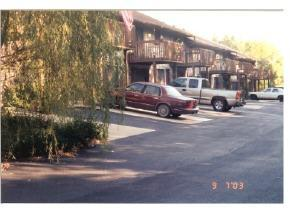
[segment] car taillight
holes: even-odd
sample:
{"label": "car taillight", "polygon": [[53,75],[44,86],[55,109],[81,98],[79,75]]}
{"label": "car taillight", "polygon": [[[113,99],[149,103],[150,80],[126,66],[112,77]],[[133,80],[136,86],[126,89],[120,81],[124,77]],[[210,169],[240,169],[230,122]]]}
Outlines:
{"label": "car taillight", "polygon": [[195,98],[193,101],[193,108],[195,108],[197,106],[198,102]]}
{"label": "car taillight", "polygon": [[196,103],[196,101],[194,100],[189,100],[191,101],[186,101],[185,106],[185,108],[191,108],[195,107]]}
{"label": "car taillight", "polygon": [[236,100],[240,100],[241,96],[241,92],[239,91],[237,91],[236,94]]}

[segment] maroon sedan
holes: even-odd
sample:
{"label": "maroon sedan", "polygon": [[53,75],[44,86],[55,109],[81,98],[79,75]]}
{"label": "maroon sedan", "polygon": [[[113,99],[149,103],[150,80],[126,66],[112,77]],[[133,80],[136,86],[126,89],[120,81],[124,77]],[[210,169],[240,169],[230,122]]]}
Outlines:
{"label": "maroon sedan", "polygon": [[171,115],[178,118],[182,114],[193,114],[198,113],[197,100],[183,96],[173,87],[144,82],[137,82],[130,85],[126,88],[125,95],[126,106],[147,110],[156,111],[160,117],[168,117]]}

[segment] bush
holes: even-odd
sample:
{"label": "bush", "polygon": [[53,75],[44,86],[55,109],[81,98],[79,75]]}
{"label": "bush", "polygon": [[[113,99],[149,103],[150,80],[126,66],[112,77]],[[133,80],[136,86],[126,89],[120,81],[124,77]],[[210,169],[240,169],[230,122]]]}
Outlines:
{"label": "bush", "polygon": [[66,151],[70,151],[75,147],[81,147],[86,146],[91,139],[104,139],[104,126],[99,124],[95,124],[91,122],[77,120],[64,123],[59,123],[44,119],[40,117],[21,116],[19,115],[4,114],[1,118],[2,141],[1,146],[1,155],[2,161],[13,159],[26,158],[36,156],[45,156],[50,160],[57,159],[59,149]]}
{"label": "bush", "polygon": [[14,116],[7,114],[1,116],[1,133],[2,131],[1,156],[2,160],[25,158],[35,156],[47,156],[50,160],[54,158],[57,154],[57,139],[56,139],[52,121],[43,119],[39,117],[19,116]]}
{"label": "bush", "polygon": [[55,126],[56,135],[58,140],[59,148],[65,151],[70,151],[75,147],[80,147],[88,145],[89,141],[92,139],[105,139],[105,138],[102,133],[103,125],[100,124],[98,125],[91,122],[76,120],[76,121],[59,124]]}

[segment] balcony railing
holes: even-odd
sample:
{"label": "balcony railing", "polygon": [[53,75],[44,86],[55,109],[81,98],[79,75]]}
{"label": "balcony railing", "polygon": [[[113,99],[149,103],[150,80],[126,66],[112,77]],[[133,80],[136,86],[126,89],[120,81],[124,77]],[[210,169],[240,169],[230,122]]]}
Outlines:
{"label": "balcony railing", "polygon": [[238,62],[235,60],[230,59],[226,58],[225,59],[226,70],[232,72],[237,72],[237,66]]}
{"label": "balcony railing", "polygon": [[240,62],[239,64],[239,68],[243,70],[245,73],[249,73],[253,71],[254,69],[254,65],[250,63],[246,62]]}
{"label": "balcony railing", "polygon": [[214,64],[211,69],[213,70],[222,71],[227,71],[231,73],[236,73],[237,71],[237,63],[239,63],[235,60],[230,59],[226,58],[222,58],[224,59],[216,59],[214,63]]}
{"label": "balcony railing", "polygon": [[185,61],[184,48],[182,44],[176,42],[163,40],[152,40],[148,41],[138,41],[135,43],[134,50],[133,54],[130,57],[130,62],[158,62],[162,63],[169,62],[184,63]]}
{"label": "balcony railing", "polygon": [[195,48],[197,49],[192,49],[187,52],[186,57],[186,62],[187,64],[191,64],[201,66],[209,66],[213,65],[215,58],[215,52],[207,49]]}

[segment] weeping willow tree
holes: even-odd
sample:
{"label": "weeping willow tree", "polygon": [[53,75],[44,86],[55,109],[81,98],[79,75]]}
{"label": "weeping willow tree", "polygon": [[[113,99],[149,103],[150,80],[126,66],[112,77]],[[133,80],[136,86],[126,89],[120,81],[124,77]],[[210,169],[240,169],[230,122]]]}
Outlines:
{"label": "weeping willow tree", "polygon": [[[29,111],[37,111],[43,114],[51,114],[64,115],[74,103],[81,101],[93,111],[99,106],[102,116],[102,121],[107,128],[109,121],[109,108],[113,100],[110,94],[111,90],[124,78],[124,60],[123,53],[117,45],[122,33],[116,18],[116,12],[108,11],[1,11],[1,75],[4,79],[2,103],[4,107],[14,106]],[[113,38],[111,32],[107,30],[109,26],[114,28]]]}
{"label": "weeping willow tree", "polygon": [[[1,11],[1,90],[2,101],[0,101],[2,111],[1,118],[1,156],[1,160],[38,155],[47,155],[48,159],[58,158],[60,151],[83,145],[91,139],[104,139],[108,136],[109,108],[114,100],[110,93],[124,78],[124,63],[123,50],[119,48],[124,35],[118,21],[116,12],[108,11]],[[75,113],[74,105],[80,102],[88,109]],[[95,112],[98,107],[100,112]]]}

